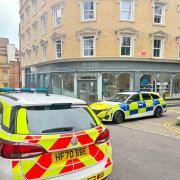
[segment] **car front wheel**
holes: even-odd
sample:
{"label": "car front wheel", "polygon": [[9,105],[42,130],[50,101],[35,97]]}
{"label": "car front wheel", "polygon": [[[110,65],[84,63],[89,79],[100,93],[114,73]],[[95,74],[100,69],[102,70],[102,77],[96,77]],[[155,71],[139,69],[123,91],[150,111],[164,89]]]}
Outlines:
{"label": "car front wheel", "polygon": [[159,105],[158,108],[157,106],[154,112],[154,116],[157,118],[162,116],[162,109]]}
{"label": "car front wheel", "polygon": [[124,116],[123,112],[121,111],[116,111],[114,114],[113,118],[113,122],[117,124],[119,124],[123,122],[125,117]]}

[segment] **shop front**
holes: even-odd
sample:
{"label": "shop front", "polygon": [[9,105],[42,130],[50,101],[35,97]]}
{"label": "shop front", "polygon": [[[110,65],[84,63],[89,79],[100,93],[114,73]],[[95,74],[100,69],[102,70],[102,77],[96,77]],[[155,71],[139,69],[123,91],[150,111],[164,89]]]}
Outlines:
{"label": "shop front", "polygon": [[158,92],[163,96],[167,98],[180,98],[180,63],[168,62],[164,63],[164,62],[139,61],[123,60],[118,61],[116,60],[110,61],[96,60],[90,61],[86,60],[86,61],[53,62],[47,63],[42,64],[38,66],[28,67],[23,70],[25,75],[25,82],[24,86],[33,88],[37,87],[41,87],[48,88],[49,92],[55,94],[60,94],[78,98],[86,100],[89,103],[100,100],[108,98],[119,92],[132,90],[151,91]]}

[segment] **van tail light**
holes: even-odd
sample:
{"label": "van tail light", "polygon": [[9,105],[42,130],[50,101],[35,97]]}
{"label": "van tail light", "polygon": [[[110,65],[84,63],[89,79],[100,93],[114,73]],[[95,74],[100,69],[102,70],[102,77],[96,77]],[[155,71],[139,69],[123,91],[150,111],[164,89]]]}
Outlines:
{"label": "van tail light", "polygon": [[34,144],[30,144],[15,142],[6,141],[0,140],[0,156],[7,159],[21,159],[30,158],[43,154],[48,152],[42,147],[38,145]]}
{"label": "van tail light", "polygon": [[110,134],[109,129],[105,129],[104,131],[100,133],[100,134],[96,140],[95,143],[97,144],[101,144],[109,140],[110,138]]}

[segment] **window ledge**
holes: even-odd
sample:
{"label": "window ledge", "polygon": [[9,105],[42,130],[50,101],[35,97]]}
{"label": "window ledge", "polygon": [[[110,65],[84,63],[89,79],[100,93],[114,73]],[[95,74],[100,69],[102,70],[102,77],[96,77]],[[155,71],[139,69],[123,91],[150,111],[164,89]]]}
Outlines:
{"label": "window ledge", "polygon": [[91,56],[83,56],[85,55],[81,56],[81,58],[92,58],[97,57],[95,55]]}
{"label": "window ledge", "polygon": [[129,56],[120,55],[120,57],[125,58],[130,58],[135,57],[131,55]]}
{"label": "window ledge", "polygon": [[164,57],[152,57],[152,59],[156,60],[157,59],[162,59]]}
{"label": "window ledge", "polygon": [[60,28],[63,24],[61,24],[57,26],[56,27],[55,25],[53,29],[55,30]]}
{"label": "window ledge", "polygon": [[37,10],[35,10],[34,14],[33,12],[33,16],[34,18],[37,14]]}
{"label": "window ledge", "polygon": [[135,20],[127,20],[119,19],[119,22],[126,22],[131,23],[135,23]]}
{"label": "window ledge", "polygon": [[159,24],[153,23],[153,26],[165,27],[165,25],[163,24]]}
{"label": "window ledge", "polygon": [[48,33],[46,32],[44,32],[44,34],[42,31],[42,36],[44,36]]}
{"label": "window ledge", "polygon": [[91,19],[87,20],[81,20],[79,21],[85,23],[92,22],[96,22],[98,20],[94,19]]}

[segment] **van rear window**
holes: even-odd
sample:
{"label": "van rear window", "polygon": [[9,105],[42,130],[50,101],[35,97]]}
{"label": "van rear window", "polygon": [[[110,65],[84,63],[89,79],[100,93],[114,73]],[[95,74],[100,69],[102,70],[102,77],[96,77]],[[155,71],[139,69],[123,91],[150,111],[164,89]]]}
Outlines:
{"label": "van rear window", "polygon": [[73,107],[47,106],[42,106],[38,107],[30,107],[26,108],[27,114],[27,120],[28,126],[30,133],[35,135],[42,134],[61,133],[74,132],[81,131],[93,128],[97,126],[97,124],[93,117],[90,113],[86,107]]}

